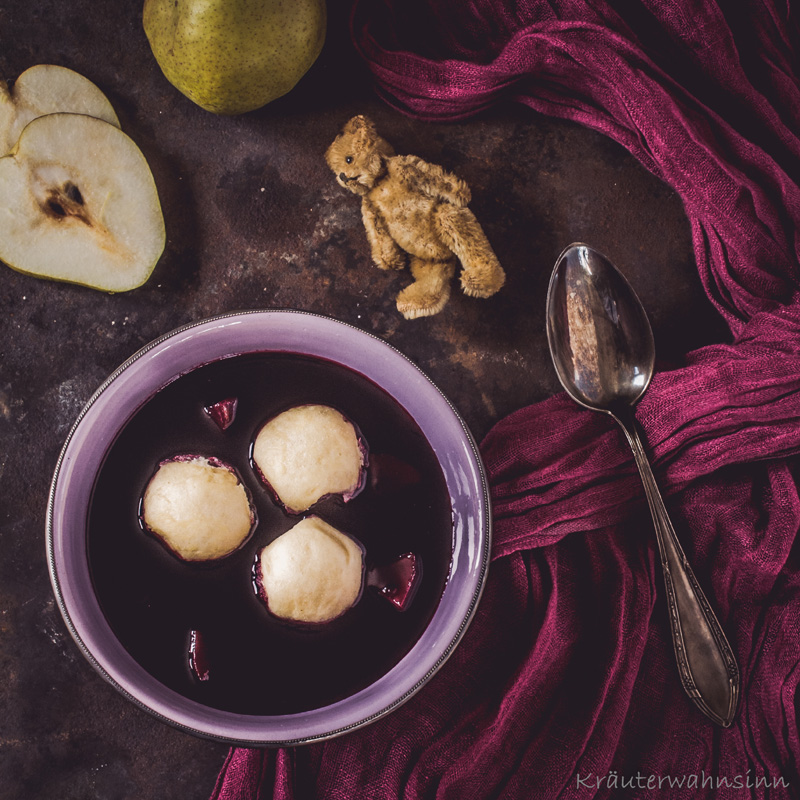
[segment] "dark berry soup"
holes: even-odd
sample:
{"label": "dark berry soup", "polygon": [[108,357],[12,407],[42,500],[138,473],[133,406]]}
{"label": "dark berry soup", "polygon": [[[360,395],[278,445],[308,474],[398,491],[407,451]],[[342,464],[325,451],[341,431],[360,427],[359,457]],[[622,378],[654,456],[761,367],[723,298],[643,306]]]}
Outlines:
{"label": "dark berry soup", "polygon": [[[96,479],[89,519],[88,556],[96,594],[111,628],[132,657],[158,680],[183,695],[214,708],[251,715],[290,714],[324,706],[362,690],[398,663],[419,637],[435,611],[447,580],[452,550],[452,510],[445,481],[436,458],[417,425],[399,404],[364,376],[324,360],[291,354],[266,353],[237,356],[199,367],[165,387],[139,409],[112,446]],[[301,515],[288,513],[261,480],[251,461],[252,442],[263,423],[289,408],[311,404],[327,405],[341,413],[355,425],[367,451],[367,471],[361,490],[346,503],[341,496],[326,496]],[[256,521],[252,534],[236,552],[215,560],[191,562],[181,559],[143,526],[140,507],[146,487],[162,462],[177,457],[198,457],[231,466],[251,497]],[[263,548],[312,514],[361,543],[365,554],[363,591],[354,606],[328,623],[307,624],[276,618],[267,608],[253,582],[255,558]]]}

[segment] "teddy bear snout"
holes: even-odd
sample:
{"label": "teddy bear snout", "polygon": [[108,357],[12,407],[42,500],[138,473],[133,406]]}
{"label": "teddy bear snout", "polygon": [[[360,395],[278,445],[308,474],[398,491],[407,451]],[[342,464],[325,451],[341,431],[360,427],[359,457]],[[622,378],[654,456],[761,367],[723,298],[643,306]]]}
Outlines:
{"label": "teddy bear snout", "polygon": [[351,183],[355,183],[358,184],[358,181],[361,175],[355,175],[349,176],[342,171],[338,176],[340,183],[347,188],[352,188],[348,185]]}

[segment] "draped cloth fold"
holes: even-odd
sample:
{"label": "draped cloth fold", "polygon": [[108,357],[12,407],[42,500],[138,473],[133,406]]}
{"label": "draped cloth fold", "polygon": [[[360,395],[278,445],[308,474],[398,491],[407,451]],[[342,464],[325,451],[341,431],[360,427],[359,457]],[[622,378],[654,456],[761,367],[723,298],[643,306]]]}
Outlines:
{"label": "draped cloth fold", "polygon": [[704,719],[685,697],[677,679],[652,531],[633,462],[610,419],[578,408],[562,394],[513,414],[493,427],[481,446],[492,486],[495,527],[493,560],[486,592],[467,636],[438,675],[402,708],[366,728],[325,743],[287,751],[231,750],[211,800],[489,799],[648,797],[800,797],[798,686],[800,676],[800,499],[797,482],[800,426],[800,27],[789,0],[738,0],[724,5],[708,0],[606,2],[585,0],[356,0],[351,21],[353,38],[387,103],[421,119],[464,119],[507,99],[590,127],[616,140],[681,196],[690,222],[697,265],[706,293],[731,330],[731,342],[699,348],[676,370],[658,373],[637,410],[677,532],[738,656],[742,677],[741,705],[733,727],[723,732]]}

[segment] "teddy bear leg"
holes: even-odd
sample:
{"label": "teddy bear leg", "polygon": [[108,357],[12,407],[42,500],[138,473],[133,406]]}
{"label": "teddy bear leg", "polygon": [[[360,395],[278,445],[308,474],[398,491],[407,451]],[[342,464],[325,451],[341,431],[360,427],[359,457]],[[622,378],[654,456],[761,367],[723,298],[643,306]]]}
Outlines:
{"label": "teddy bear leg", "polygon": [[429,261],[414,257],[411,261],[410,268],[415,281],[400,292],[397,298],[397,307],[406,319],[410,319],[433,315],[441,311],[449,298],[451,289],[450,284],[455,271],[455,261]]}
{"label": "teddy bear leg", "polygon": [[441,239],[458,258],[462,265],[461,284],[465,294],[477,297],[489,297],[498,291],[505,283],[505,274],[480,225],[472,212],[467,208],[460,208],[447,204],[442,204],[435,210],[435,225]]}

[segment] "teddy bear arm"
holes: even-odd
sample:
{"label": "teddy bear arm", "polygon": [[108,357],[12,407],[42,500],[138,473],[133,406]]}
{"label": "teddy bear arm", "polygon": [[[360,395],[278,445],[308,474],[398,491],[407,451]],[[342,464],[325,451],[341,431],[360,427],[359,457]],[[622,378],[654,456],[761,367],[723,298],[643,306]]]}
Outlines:
{"label": "teddy bear arm", "polygon": [[380,269],[402,269],[405,265],[406,258],[404,253],[392,238],[379,214],[372,204],[365,198],[362,202],[362,218],[373,261]]}
{"label": "teddy bear arm", "polygon": [[399,165],[404,174],[404,178],[410,185],[433,199],[445,201],[459,207],[464,207],[471,201],[471,193],[467,184],[455,175],[444,170],[441,166],[429,163],[415,156],[406,156]]}

